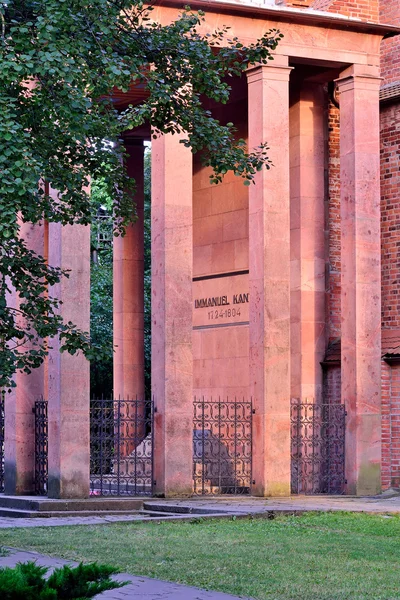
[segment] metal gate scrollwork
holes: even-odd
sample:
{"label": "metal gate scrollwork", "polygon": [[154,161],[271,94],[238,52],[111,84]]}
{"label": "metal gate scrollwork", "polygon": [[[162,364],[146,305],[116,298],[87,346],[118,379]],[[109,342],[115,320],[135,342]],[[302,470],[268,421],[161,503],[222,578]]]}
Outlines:
{"label": "metal gate scrollwork", "polygon": [[90,411],[90,492],[92,496],[151,496],[153,483],[153,401],[136,399],[110,399],[102,398],[91,400]]}
{"label": "metal gate scrollwork", "polygon": [[310,401],[300,402],[300,399],[294,398],[291,402],[291,493],[296,494],[343,494],[345,483],[345,408],[343,404],[324,404],[314,403]]}
{"label": "metal gate scrollwork", "polygon": [[251,489],[252,473],[252,402],[244,400],[214,399],[194,398],[193,471],[194,495],[234,494],[249,494]]}
{"label": "metal gate scrollwork", "polygon": [[42,398],[42,399],[35,401],[34,409],[35,421],[35,493],[38,495],[44,495],[47,493],[48,471],[48,402]]}

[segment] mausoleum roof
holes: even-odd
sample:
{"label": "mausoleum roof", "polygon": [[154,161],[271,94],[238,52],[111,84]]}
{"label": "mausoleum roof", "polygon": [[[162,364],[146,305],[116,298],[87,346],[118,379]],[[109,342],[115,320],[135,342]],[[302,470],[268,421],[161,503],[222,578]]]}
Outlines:
{"label": "mausoleum roof", "polygon": [[[251,13],[252,18],[263,18],[286,22],[336,28],[375,34],[380,34],[385,38],[400,34],[400,30],[398,26],[377,23],[326,11],[316,10],[308,7],[297,8],[280,5],[270,4],[257,0],[194,0],[190,3],[191,9],[201,9],[207,12]],[[153,5],[183,7],[185,3],[179,0],[158,0]]]}

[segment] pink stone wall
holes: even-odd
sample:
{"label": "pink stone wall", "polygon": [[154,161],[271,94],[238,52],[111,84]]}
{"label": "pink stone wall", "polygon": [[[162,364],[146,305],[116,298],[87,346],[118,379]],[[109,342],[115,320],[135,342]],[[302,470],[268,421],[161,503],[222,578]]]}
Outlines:
{"label": "pink stone wall", "polygon": [[152,147],[152,196],[151,219],[152,241],[152,384],[154,399],[154,471],[155,491],[156,495],[171,496],[189,495],[192,491],[193,408],[192,393],[193,380],[192,339],[192,271],[193,267],[192,234],[192,154],[180,141],[180,136],[168,134],[154,139]]}
{"label": "pink stone wall", "polygon": [[321,366],[325,353],[325,213],[324,201],[325,193],[325,157],[326,137],[324,124],[326,96],[322,84],[310,84],[292,89],[289,114],[290,124],[290,172],[291,284],[291,395],[296,398],[322,400],[322,370]]}
{"label": "pink stone wall", "polygon": [[[248,189],[239,178],[230,173],[226,175],[222,184],[211,185],[209,179],[210,169],[202,167],[200,157],[194,156],[193,192],[193,301],[199,297],[219,297],[222,293],[227,294],[229,305],[220,308],[218,322],[207,318],[207,311],[203,310],[200,318],[198,309],[194,309],[193,352],[193,392],[195,396],[214,397],[249,397],[249,349],[248,324],[234,325],[239,321],[248,322],[248,306],[241,305],[241,316],[230,317],[228,311],[237,307],[232,304],[233,294],[248,292],[248,279],[246,273],[249,267],[248,250]],[[237,128],[239,137],[247,138],[247,104],[245,100],[239,100],[224,109],[221,119],[232,120]],[[235,277],[236,272],[245,273]]]}
{"label": "pink stone wall", "polygon": [[[66,352],[60,353],[61,340],[57,337],[52,339],[48,362],[48,443],[49,447],[48,464],[48,496],[54,498],[84,498],[89,496],[90,436],[89,409],[90,397],[90,379],[89,362],[80,351],[73,356]],[[65,278],[50,288],[50,294],[62,302],[62,314],[66,322],[71,320],[84,331],[88,331],[90,323],[90,305],[88,301],[90,297],[90,227],[81,225],[67,225],[63,227],[58,223],[49,223],[49,262],[52,266],[70,270],[69,279]]]}

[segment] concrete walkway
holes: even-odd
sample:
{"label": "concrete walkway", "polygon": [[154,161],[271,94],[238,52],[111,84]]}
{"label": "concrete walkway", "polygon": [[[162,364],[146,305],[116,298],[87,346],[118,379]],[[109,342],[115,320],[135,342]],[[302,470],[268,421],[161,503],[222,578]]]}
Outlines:
{"label": "concrete walkway", "polygon": [[[121,574],[116,576],[116,580],[129,581],[129,584],[121,588],[108,591],[95,597],[99,600],[209,600],[239,600],[239,597],[217,592],[209,592],[196,588],[149,578],[140,576],[134,576],[127,574]],[[36,561],[39,565],[53,568],[62,566],[65,564],[76,565],[77,563],[60,559],[48,557],[34,552],[11,550],[9,555],[5,557],[0,557],[0,567],[10,566],[11,567],[15,566],[17,562]],[[243,600],[250,600],[248,597]]]}

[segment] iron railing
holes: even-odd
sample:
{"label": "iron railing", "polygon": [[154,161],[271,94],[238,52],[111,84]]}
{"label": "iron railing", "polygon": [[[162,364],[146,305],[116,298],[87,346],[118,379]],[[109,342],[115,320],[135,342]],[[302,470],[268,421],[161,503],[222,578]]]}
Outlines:
{"label": "iron railing", "polygon": [[5,394],[0,391],[0,492],[4,492],[4,473],[5,469],[4,462],[4,452],[5,430]]}
{"label": "iron railing", "polygon": [[92,399],[90,409],[90,485],[91,495],[139,496],[152,495],[153,477],[153,400],[128,399]]}
{"label": "iron railing", "polygon": [[42,398],[39,400],[35,401],[34,409],[35,421],[35,493],[38,495],[47,495],[48,473],[48,402]]}
{"label": "iron railing", "polygon": [[322,404],[309,401],[302,402],[297,397],[291,400],[291,490],[293,494],[343,494],[345,482],[345,409],[343,404]]}
{"label": "iron railing", "polygon": [[251,489],[252,469],[252,401],[233,399],[208,399],[194,397],[193,470],[194,495],[239,494],[249,494]]}

